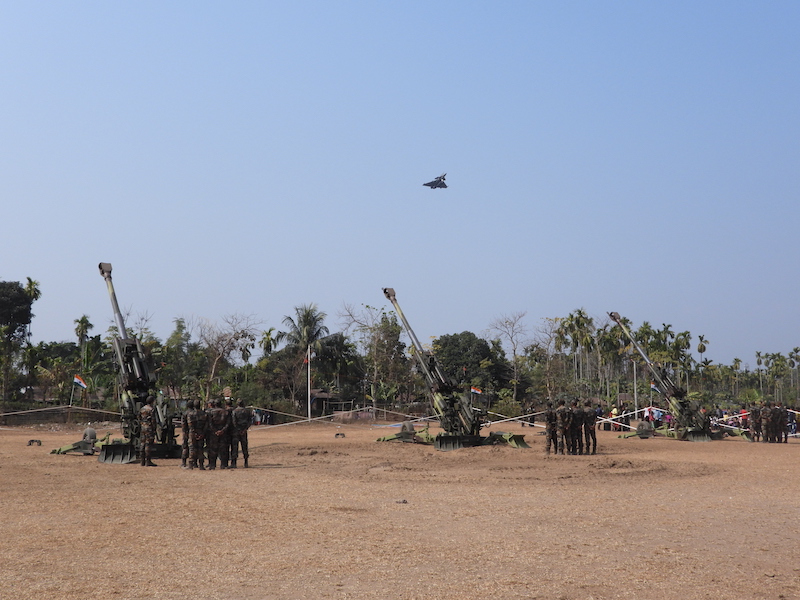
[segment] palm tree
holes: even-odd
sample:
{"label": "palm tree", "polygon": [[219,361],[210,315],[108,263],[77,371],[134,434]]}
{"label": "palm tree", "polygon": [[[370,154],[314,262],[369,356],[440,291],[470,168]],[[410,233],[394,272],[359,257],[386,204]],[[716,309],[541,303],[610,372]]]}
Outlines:
{"label": "palm tree", "polygon": [[315,351],[320,351],[322,346],[320,340],[329,334],[329,329],[323,323],[327,313],[319,311],[315,303],[295,307],[295,320],[290,316],[285,316],[282,322],[287,327],[289,331],[280,331],[273,337],[276,343],[286,342],[288,347],[296,347],[299,351],[304,352],[309,348]]}
{"label": "palm tree", "polygon": [[703,375],[705,371],[706,364],[703,358],[703,354],[704,354],[707,348],[708,340],[702,335],[698,335],[698,343],[697,350],[700,355],[700,363],[703,367],[703,370],[700,371],[701,383],[701,391],[703,388]]}
{"label": "palm tree", "polygon": [[86,344],[88,333],[94,326],[90,322],[88,316],[84,314],[83,316],[73,322],[76,324],[75,332],[78,339],[78,341],[81,354],[81,374],[86,368]]}
{"label": "palm tree", "polygon": [[756,362],[758,367],[759,382],[761,395],[763,396],[763,383],[761,371],[761,367],[763,364],[763,359],[762,352],[758,351],[755,354],[756,358]]}
{"label": "palm tree", "polygon": [[271,327],[267,330],[263,331],[261,339],[259,342],[259,346],[261,347],[264,357],[269,356],[273,351],[276,344],[275,335],[275,327]]}
{"label": "palm tree", "polygon": [[734,398],[738,398],[738,378],[739,372],[742,362],[738,357],[733,359],[732,367],[734,374],[734,385],[733,394]]}
{"label": "palm tree", "polygon": [[703,361],[703,355],[707,348],[708,341],[703,335],[699,335],[698,340],[697,352],[700,354],[701,362]]}
{"label": "palm tree", "polygon": [[794,379],[797,398],[800,402],[800,374],[797,373],[797,367],[800,362],[800,347],[796,347],[788,354],[793,363],[792,368],[794,371]]}

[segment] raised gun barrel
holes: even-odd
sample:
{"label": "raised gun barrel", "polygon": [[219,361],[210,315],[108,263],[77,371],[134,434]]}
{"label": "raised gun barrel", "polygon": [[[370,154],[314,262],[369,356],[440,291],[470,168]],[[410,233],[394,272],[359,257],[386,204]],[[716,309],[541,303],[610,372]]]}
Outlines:
{"label": "raised gun barrel", "polygon": [[116,324],[120,337],[127,340],[127,331],[125,325],[116,297],[111,275],[112,269],[112,264],[100,262],[99,265],[99,269],[102,276],[106,282],[113,309]]}
{"label": "raised gun barrel", "polygon": [[120,443],[105,444],[101,447],[100,462],[117,463],[125,463],[134,462],[141,446],[141,434],[138,419],[139,411],[149,395],[157,396],[156,403],[157,424],[156,437],[156,456],[172,456],[181,449],[174,442],[173,410],[155,390],[156,375],[148,366],[148,356],[139,338],[129,336],[117,300],[111,276],[112,264],[100,262],[99,267],[100,273],[106,282],[118,333],[113,339],[113,343],[118,371],[118,390],[123,430],[126,440]]}

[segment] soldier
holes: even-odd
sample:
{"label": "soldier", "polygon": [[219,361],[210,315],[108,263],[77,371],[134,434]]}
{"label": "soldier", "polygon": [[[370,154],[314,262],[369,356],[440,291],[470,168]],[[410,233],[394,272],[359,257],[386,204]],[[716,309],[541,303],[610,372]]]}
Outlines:
{"label": "soldier", "polygon": [[545,423],[546,445],[546,454],[549,456],[551,452],[551,444],[555,453],[558,452],[557,421],[556,412],[553,408],[553,402],[548,402],[544,417]]}
{"label": "soldier", "polygon": [[585,453],[589,455],[591,447],[591,454],[595,456],[597,444],[595,428],[596,412],[591,406],[591,402],[587,400],[584,404],[583,427],[585,442]]}
{"label": "soldier", "polygon": [[762,434],[760,415],[760,410],[757,405],[753,404],[750,409],[750,412],[748,420],[751,440],[757,443],[760,439]]}
{"label": "soldier", "polygon": [[772,441],[771,434],[772,411],[770,402],[764,402],[760,412],[762,435],[762,442],[767,443]]}
{"label": "soldier", "polygon": [[232,419],[233,407],[231,398],[226,398],[225,401],[224,409],[227,415],[229,426],[223,435],[221,440],[220,451],[221,468],[229,469],[229,461],[232,451],[232,440],[233,432]]}
{"label": "soldier", "polygon": [[773,443],[782,443],[783,439],[783,424],[785,421],[781,404],[778,401],[772,409],[771,418],[772,429]]}
{"label": "soldier", "polygon": [[204,462],[205,462],[204,448],[208,433],[208,413],[202,409],[199,400],[193,403],[193,410],[189,413],[188,418],[191,442],[189,461],[189,468],[192,469],[198,466],[200,470],[205,470]]}
{"label": "soldier", "polygon": [[186,407],[181,417],[182,446],[181,455],[181,467],[185,469],[188,468],[187,461],[189,456],[190,438],[188,419],[188,412],[193,409],[193,401],[188,399]]}
{"label": "soldier", "polygon": [[565,401],[562,399],[558,401],[558,406],[556,410],[556,424],[557,448],[558,454],[565,455],[565,450],[566,436],[568,431],[571,419],[571,413],[565,405]]}
{"label": "soldier", "polygon": [[777,434],[777,443],[788,443],[789,423],[789,413],[786,407],[781,404],[783,403],[778,403],[777,409],[778,413]]}
{"label": "soldier", "polygon": [[245,469],[249,467],[249,459],[248,436],[247,432],[253,421],[253,412],[250,408],[246,408],[244,404],[244,400],[239,399],[236,407],[231,414],[232,433],[231,435],[232,441],[231,445],[230,468],[237,468],[238,450],[240,444],[241,446]]}
{"label": "soldier", "polygon": [[583,455],[583,418],[584,414],[578,405],[578,401],[574,399],[571,403],[571,407],[570,411],[572,416],[570,424],[570,454],[575,455]]}
{"label": "soldier", "polygon": [[139,419],[141,435],[141,466],[158,466],[151,461],[152,450],[155,439],[156,424],[154,404],[155,398],[151,395],[147,397],[145,405],[140,410]]}
{"label": "soldier", "polygon": [[223,444],[227,439],[230,427],[230,417],[226,410],[221,407],[219,400],[212,400],[212,408],[208,411],[209,419],[209,433],[207,437],[209,468],[212,470],[216,469],[217,458],[220,457],[220,469],[227,469],[228,463],[229,448]]}

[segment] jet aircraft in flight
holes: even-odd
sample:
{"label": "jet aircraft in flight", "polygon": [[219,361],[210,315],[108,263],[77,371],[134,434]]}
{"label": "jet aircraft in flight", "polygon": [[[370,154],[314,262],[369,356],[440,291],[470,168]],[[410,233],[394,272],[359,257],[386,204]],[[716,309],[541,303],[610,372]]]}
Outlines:
{"label": "jet aircraft in flight", "polygon": [[440,177],[436,177],[433,181],[422,184],[431,188],[431,189],[442,188],[446,188],[448,187],[445,182],[446,173],[443,173]]}

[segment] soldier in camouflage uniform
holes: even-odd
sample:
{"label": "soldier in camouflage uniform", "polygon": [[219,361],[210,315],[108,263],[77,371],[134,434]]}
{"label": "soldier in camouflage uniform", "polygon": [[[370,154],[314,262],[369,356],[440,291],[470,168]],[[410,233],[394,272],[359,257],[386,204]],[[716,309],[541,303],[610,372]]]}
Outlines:
{"label": "soldier in camouflage uniform", "polygon": [[750,412],[748,420],[751,440],[755,442],[759,441],[762,435],[760,415],[760,410],[757,405],[753,404],[750,409]]}
{"label": "soldier in camouflage uniform", "polygon": [[232,440],[233,432],[232,419],[233,407],[231,398],[226,398],[223,408],[226,412],[229,425],[222,437],[220,448],[220,455],[221,468],[225,469],[229,468],[229,461],[232,450]]}
{"label": "soldier in camouflage uniform", "polygon": [[787,408],[782,403],[778,403],[776,409],[778,413],[778,418],[776,436],[777,436],[776,443],[788,443],[788,416],[789,414]]}
{"label": "soldier in camouflage uniform", "polygon": [[570,411],[572,416],[570,424],[570,454],[575,455],[583,455],[583,418],[584,414],[578,405],[578,401],[574,399],[571,403],[571,407]]}
{"label": "soldier in camouflage uniform", "polygon": [[772,410],[771,416],[772,434],[772,438],[770,441],[773,443],[782,443],[782,423],[783,419],[781,403],[776,403]]}
{"label": "soldier in camouflage uniform", "polygon": [[556,410],[556,429],[558,454],[565,455],[566,436],[569,429],[571,418],[571,413],[565,405],[565,401],[563,399],[558,401],[558,406]]}
{"label": "soldier in camouflage uniform", "polygon": [[189,455],[189,449],[191,444],[188,421],[188,413],[193,407],[193,400],[188,400],[184,411],[181,417],[182,448],[181,453],[181,467],[185,469],[188,468],[187,462]]}
{"label": "soldier in camouflage uniform", "polygon": [[227,469],[228,465],[229,451],[229,446],[223,444],[227,441],[230,428],[230,416],[226,410],[220,406],[219,400],[212,400],[212,407],[209,411],[209,433],[207,437],[209,468],[212,470],[216,469],[217,458],[220,457],[220,469]]}
{"label": "soldier in camouflage uniform", "polygon": [[553,408],[553,403],[548,401],[544,416],[546,440],[546,454],[550,456],[552,444],[554,453],[558,451],[557,423],[556,412]]}
{"label": "soldier in camouflage uniform", "polygon": [[152,450],[155,439],[156,423],[154,403],[155,399],[152,395],[147,397],[145,405],[140,410],[139,419],[141,435],[141,466],[156,466],[151,460]]}
{"label": "soldier in camouflage uniform", "polygon": [[200,470],[205,470],[204,462],[205,462],[204,448],[206,443],[208,432],[208,413],[202,409],[199,400],[193,403],[193,410],[189,413],[188,418],[191,442],[189,461],[189,468],[192,469],[198,466]]}
{"label": "soldier in camouflage uniform", "polygon": [[583,415],[583,429],[585,440],[585,453],[595,455],[596,453],[597,442],[595,429],[596,415],[596,411],[591,407],[591,403],[587,400],[584,404]]}
{"label": "soldier in camouflage uniform", "polygon": [[772,410],[770,402],[765,402],[760,411],[762,434],[762,443],[768,443],[772,441]]}
{"label": "soldier in camouflage uniform", "polygon": [[230,468],[237,468],[238,451],[240,444],[245,468],[249,467],[248,430],[253,421],[253,411],[249,408],[245,407],[244,401],[240,399],[236,407],[231,414],[231,445]]}

